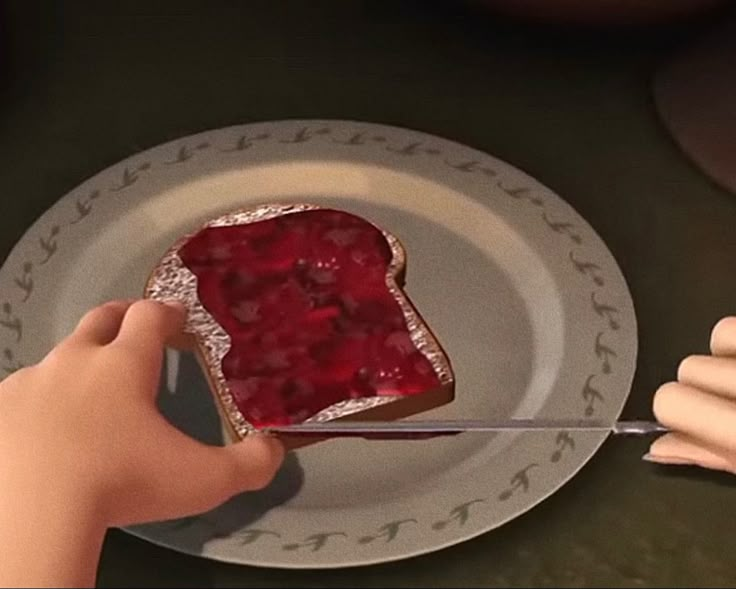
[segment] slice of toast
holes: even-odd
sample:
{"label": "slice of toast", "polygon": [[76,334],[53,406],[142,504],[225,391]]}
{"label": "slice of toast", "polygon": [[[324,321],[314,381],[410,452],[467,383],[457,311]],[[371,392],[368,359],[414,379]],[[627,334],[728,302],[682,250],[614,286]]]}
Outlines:
{"label": "slice of toast", "polygon": [[[177,241],[164,255],[151,274],[143,294],[150,299],[183,301],[189,311],[185,332],[208,379],[219,410],[232,441],[269,426],[349,418],[353,420],[390,420],[410,416],[450,402],[454,399],[454,376],[448,357],[403,290],[407,256],[397,237],[350,213],[308,205],[265,205],[238,211],[213,219],[198,231]],[[314,442],[307,438],[290,443],[292,447]]]}

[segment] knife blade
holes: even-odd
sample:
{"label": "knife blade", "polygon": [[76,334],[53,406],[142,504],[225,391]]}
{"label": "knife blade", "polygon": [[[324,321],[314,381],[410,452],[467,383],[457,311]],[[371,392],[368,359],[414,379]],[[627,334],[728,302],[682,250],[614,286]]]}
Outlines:
{"label": "knife blade", "polygon": [[310,422],[292,425],[267,427],[264,431],[275,435],[329,437],[362,437],[372,439],[395,439],[457,435],[463,433],[538,432],[551,431],[573,431],[604,432],[622,435],[645,435],[667,432],[668,428],[654,421],[620,421],[613,423],[600,420],[558,419],[512,419],[508,420],[445,420],[384,422],[354,421]]}

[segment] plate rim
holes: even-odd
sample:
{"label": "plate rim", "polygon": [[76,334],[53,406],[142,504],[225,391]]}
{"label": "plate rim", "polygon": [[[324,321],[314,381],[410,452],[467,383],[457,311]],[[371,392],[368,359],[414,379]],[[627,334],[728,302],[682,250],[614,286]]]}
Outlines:
{"label": "plate rim", "polygon": [[[420,136],[428,140],[440,141],[456,148],[473,152],[500,164],[508,169],[520,174],[535,186],[542,189],[569,208],[587,228],[609,256],[618,280],[631,308],[630,320],[632,320],[630,350],[633,367],[626,379],[628,389],[625,393],[616,412],[617,417],[623,408],[635,375],[638,352],[638,327],[635,309],[628,283],[617,261],[605,242],[588,222],[573,206],[544,184],[515,164],[511,164],[479,149],[447,138],[405,127],[357,120],[327,119],[303,119],[296,118],[274,121],[258,121],[202,131],[165,142],[135,153],[109,166],[84,180],[58,199],[33,221],[10,250],[0,269],[0,279],[8,269],[29,234],[43,225],[44,220],[51,216],[62,202],[107,173],[125,167],[126,172],[134,161],[149,153],[177,147],[199,138],[264,126],[281,125],[315,126],[324,125],[353,126],[387,129],[415,137]],[[575,467],[553,485],[548,485],[545,491],[523,507],[491,524],[471,532],[465,531],[444,541],[439,540],[432,546],[409,551],[402,551],[391,557],[380,555],[374,558],[355,559],[356,551],[351,551],[351,562],[336,562],[331,564],[319,559],[305,562],[296,557],[294,563],[280,562],[266,562],[262,559],[253,560],[232,558],[210,552],[206,544],[200,553],[167,542],[163,542],[141,534],[134,529],[124,528],[126,532],[157,545],[195,556],[226,562],[266,568],[307,569],[345,568],[397,561],[424,555],[456,545],[489,532],[530,511],[566,484],[595,457],[609,435],[601,434],[594,447],[584,458],[578,459]]]}

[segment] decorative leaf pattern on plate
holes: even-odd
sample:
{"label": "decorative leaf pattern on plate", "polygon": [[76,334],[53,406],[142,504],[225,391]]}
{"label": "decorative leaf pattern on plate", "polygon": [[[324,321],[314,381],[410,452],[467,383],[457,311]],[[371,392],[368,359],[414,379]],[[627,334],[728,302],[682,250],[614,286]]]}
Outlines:
{"label": "decorative leaf pattern on plate", "polygon": [[607,304],[599,302],[596,297],[596,292],[591,292],[591,302],[595,313],[600,317],[606,319],[610,328],[615,331],[619,330],[620,326],[616,318],[619,312],[617,308]]}
{"label": "decorative leaf pattern on plate", "polygon": [[585,416],[589,417],[593,415],[595,411],[596,404],[604,402],[604,398],[600,391],[592,386],[592,381],[597,375],[593,374],[588,376],[581,392],[581,396],[586,403],[584,412]]}
{"label": "decorative leaf pattern on plate", "polygon": [[58,249],[58,244],[57,239],[60,233],[60,228],[57,224],[51,227],[49,234],[45,237],[39,238],[39,243],[43,251],[43,257],[40,262],[41,266],[45,264],[51,259]]}
{"label": "decorative leaf pattern on plate", "polygon": [[23,266],[21,275],[14,279],[14,283],[22,290],[23,294],[22,302],[26,302],[33,292],[34,284],[32,273],[33,269],[33,262],[25,262]]}
{"label": "decorative leaf pattern on plate", "polygon": [[141,173],[149,170],[151,166],[150,162],[144,162],[134,168],[125,167],[120,180],[119,183],[113,185],[110,189],[113,192],[119,192],[131,186],[138,181]]}
{"label": "decorative leaf pattern on plate", "polygon": [[387,140],[385,137],[378,135],[372,135],[372,136],[365,132],[359,132],[352,135],[347,140],[343,140],[336,138],[332,138],[334,143],[351,146],[362,146],[369,142],[383,143]]}
{"label": "decorative leaf pattern on plate", "polygon": [[311,129],[308,127],[303,127],[296,132],[293,137],[279,140],[279,143],[289,144],[304,143],[317,136],[329,134],[331,129],[324,127],[316,129]]}
{"label": "decorative leaf pattern on plate", "polygon": [[219,151],[226,152],[239,152],[244,151],[253,146],[255,141],[264,141],[272,136],[268,133],[261,133],[250,137],[246,134],[240,136],[233,147],[222,149]]}
{"label": "decorative leaf pattern on plate", "polygon": [[182,145],[177,152],[176,157],[172,160],[164,161],[164,165],[174,165],[184,163],[194,157],[196,151],[201,151],[210,148],[209,142],[201,142],[192,148],[186,145]]}
{"label": "decorative leaf pattern on plate", "polygon": [[411,142],[402,147],[397,147],[387,146],[385,150],[403,156],[411,156],[423,154],[428,155],[438,155],[441,153],[438,149],[431,147],[425,147],[422,141],[417,142]]}
{"label": "decorative leaf pattern on plate", "polygon": [[249,528],[251,529],[240,530],[231,536],[235,537],[240,545],[243,546],[251,544],[265,537],[281,538],[281,534],[267,530],[257,529]]}
{"label": "decorative leaf pattern on plate", "polygon": [[409,524],[418,524],[417,520],[413,518],[408,518],[387,523],[378,528],[377,533],[370,535],[363,536],[358,539],[358,544],[369,544],[379,539],[383,539],[387,543],[392,542],[398,535],[402,527],[403,526]]}
{"label": "decorative leaf pattern on plate", "polygon": [[99,190],[94,190],[86,197],[81,197],[76,200],[75,204],[77,216],[70,222],[71,225],[76,224],[83,220],[92,212],[93,206],[92,202],[99,198],[100,194]]}
{"label": "decorative leaf pattern on plate", "polygon": [[493,177],[497,176],[497,172],[489,167],[482,165],[480,161],[476,160],[463,161],[455,163],[450,162],[449,160],[445,159],[444,161],[446,165],[456,170],[466,173],[480,172],[489,177]]}
{"label": "decorative leaf pattern on plate", "polygon": [[562,431],[557,434],[555,442],[555,449],[550,457],[550,463],[556,463],[560,461],[565,453],[574,451],[575,447],[575,442],[573,437],[568,431]]}
{"label": "decorative leaf pattern on plate", "polygon": [[604,344],[602,340],[605,332],[599,332],[596,338],[595,345],[595,351],[596,357],[603,361],[601,368],[603,374],[610,374],[612,370],[611,359],[617,357],[616,352],[608,346]]}
{"label": "decorative leaf pattern on plate", "polygon": [[303,542],[297,543],[291,543],[283,545],[282,549],[286,551],[293,551],[300,550],[304,548],[311,548],[313,552],[323,549],[327,544],[330,538],[341,537],[348,538],[347,534],[344,532],[323,532],[310,535]]}
{"label": "decorative leaf pattern on plate", "polygon": [[16,360],[13,350],[9,348],[5,348],[2,353],[3,359],[3,363],[2,367],[5,373],[9,375],[24,367],[24,365]]}
{"label": "decorative leaf pattern on plate", "polygon": [[16,342],[20,342],[22,340],[23,332],[23,324],[21,319],[17,316],[14,313],[12,305],[7,301],[2,304],[0,314],[0,325],[6,329],[12,331],[15,335]]}
{"label": "decorative leaf pattern on plate", "polygon": [[569,258],[576,270],[580,273],[591,277],[594,283],[599,286],[602,286],[606,283],[600,273],[601,271],[600,266],[595,263],[587,261],[582,261],[577,259],[573,251],[569,251]]}
{"label": "decorative leaf pattern on plate", "polygon": [[529,472],[534,469],[539,467],[539,464],[535,463],[531,463],[522,469],[516,472],[512,477],[510,481],[510,486],[499,494],[498,499],[501,501],[506,501],[519,491],[524,493],[528,492],[531,482]]}
{"label": "decorative leaf pattern on plate", "polygon": [[432,529],[436,531],[444,530],[450,524],[457,521],[457,525],[462,526],[467,522],[470,516],[471,507],[480,503],[485,503],[485,499],[478,498],[463,503],[455,507],[450,511],[447,519],[437,521],[432,524]]}
{"label": "decorative leaf pattern on plate", "polygon": [[542,212],[542,218],[549,228],[556,233],[567,235],[572,241],[578,245],[582,243],[582,237],[575,231],[575,227],[573,223],[559,221],[555,222],[550,219],[545,212]]}
{"label": "decorative leaf pattern on plate", "polygon": [[522,186],[516,186],[512,188],[505,186],[501,181],[497,181],[497,186],[505,193],[509,196],[516,199],[520,199],[526,196],[530,192],[529,188]]}

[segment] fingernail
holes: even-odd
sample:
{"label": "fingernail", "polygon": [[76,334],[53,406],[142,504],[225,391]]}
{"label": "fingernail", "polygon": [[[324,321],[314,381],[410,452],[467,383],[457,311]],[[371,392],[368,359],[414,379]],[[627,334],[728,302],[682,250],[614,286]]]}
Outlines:
{"label": "fingernail", "polygon": [[181,301],[175,300],[168,300],[163,302],[163,304],[180,312],[186,312],[187,308]]}
{"label": "fingernail", "polygon": [[646,453],[640,458],[644,461],[656,464],[675,465],[690,465],[695,464],[690,460],[683,458],[671,456],[663,456],[655,455],[651,453]]}

